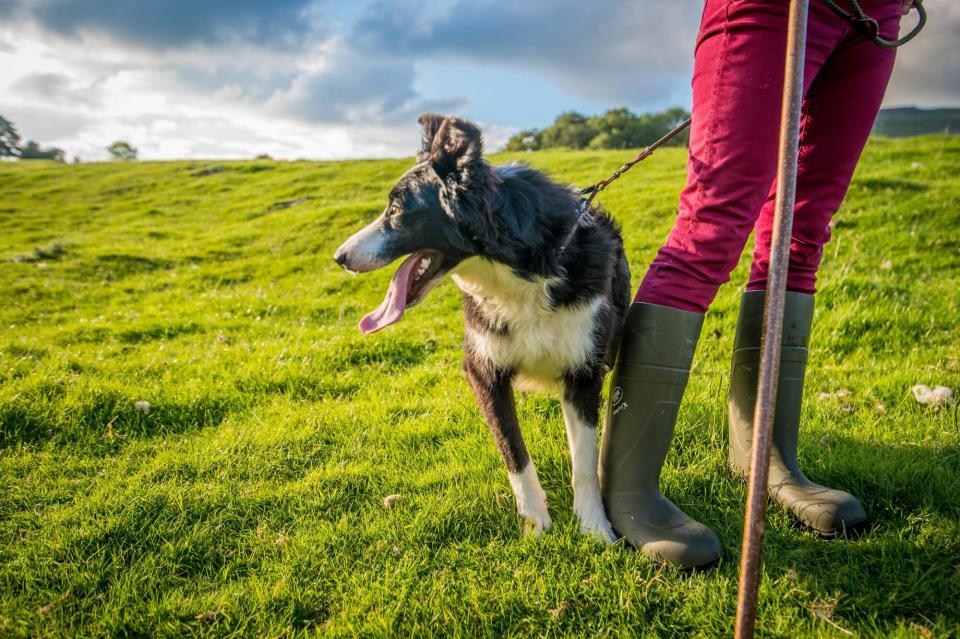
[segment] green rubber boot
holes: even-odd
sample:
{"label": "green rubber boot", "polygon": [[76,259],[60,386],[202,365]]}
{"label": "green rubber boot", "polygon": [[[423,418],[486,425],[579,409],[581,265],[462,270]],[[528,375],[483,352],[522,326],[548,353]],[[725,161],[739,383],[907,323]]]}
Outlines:
{"label": "green rubber boot", "polygon": [[[860,502],[849,493],[814,484],[802,473],[797,463],[797,447],[802,395],[814,305],[813,295],[794,292],[786,292],[781,357],[772,439],[768,485],[768,495],[790,511],[805,525],[826,538],[832,538],[844,533],[855,534],[864,531],[869,525],[867,516]],[[729,398],[729,462],[732,470],[743,477],[749,474],[751,456],[753,415],[756,401],[765,291],[747,291],[742,298],[735,338]]]}
{"label": "green rubber boot", "polygon": [[710,528],[690,518],[659,492],[659,475],[672,439],[677,412],[688,379],[690,366],[704,315],[657,305],[634,303],[628,312],[612,381],[601,445],[600,476],[602,494],[608,518],[616,532],[632,546],[659,563],[669,563],[685,568],[702,568],[715,563],[721,556],[722,548],[719,540]]}

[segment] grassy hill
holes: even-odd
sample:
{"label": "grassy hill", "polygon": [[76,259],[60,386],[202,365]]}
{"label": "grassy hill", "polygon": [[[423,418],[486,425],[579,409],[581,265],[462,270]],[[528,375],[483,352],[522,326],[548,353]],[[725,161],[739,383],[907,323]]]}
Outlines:
{"label": "grassy hill", "polygon": [[960,129],[960,109],[956,108],[924,109],[909,107],[900,108],[882,109],[879,113],[872,131],[874,135],[889,137],[904,137],[938,133],[951,133],[956,134]]}
{"label": "grassy hill", "polygon": [[[398,325],[371,337],[359,334],[355,322],[381,300],[390,272],[352,277],[333,265],[332,249],[382,208],[387,190],[409,161],[321,163],[253,161],[78,165],[0,164],[0,618],[0,637],[65,636],[511,635],[724,636],[732,631],[745,487],[725,470],[725,395],[737,300],[746,276],[746,257],[708,315],[663,481],[664,493],[719,533],[729,558],[709,573],[686,574],[653,565],[628,549],[600,547],[578,536],[571,510],[570,468],[559,406],[553,398],[529,394],[517,402],[527,439],[550,501],[555,530],[540,539],[522,539],[505,472],[459,369],[462,322],[454,286],[445,283]],[[956,409],[933,410],[914,401],[908,389],[918,383],[960,388],[960,138],[872,140],[824,255],[800,457],[811,477],[861,496],[876,525],[863,540],[825,542],[795,527],[782,508],[770,507],[758,627],[762,636],[957,636],[960,631],[960,437]],[[663,150],[614,186],[602,199],[622,222],[636,283],[669,229],[684,171],[683,150]],[[629,152],[555,152],[522,156],[566,182],[588,183],[618,167]]]}

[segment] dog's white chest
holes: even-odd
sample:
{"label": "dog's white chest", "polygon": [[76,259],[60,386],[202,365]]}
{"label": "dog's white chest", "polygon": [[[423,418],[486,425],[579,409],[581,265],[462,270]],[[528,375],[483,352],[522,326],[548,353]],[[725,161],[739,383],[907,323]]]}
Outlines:
{"label": "dog's white chest", "polygon": [[547,291],[550,282],[545,280],[531,282],[516,276],[504,265],[474,258],[464,262],[452,273],[452,278],[459,288],[476,300],[484,317],[492,326],[505,327],[504,333],[467,330],[466,343],[476,356],[500,368],[517,370],[515,381],[520,388],[547,389],[554,387],[565,373],[581,367],[589,362],[594,350],[593,340],[596,317],[603,303],[603,297],[598,297],[576,306],[551,309]]}

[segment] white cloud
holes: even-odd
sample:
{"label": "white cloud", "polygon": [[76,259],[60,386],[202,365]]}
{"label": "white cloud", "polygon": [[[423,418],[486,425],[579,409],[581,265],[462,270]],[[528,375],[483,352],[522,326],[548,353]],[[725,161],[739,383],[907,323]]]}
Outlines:
{"label": "white cloud", "polygon": [[[62,41],[38,38],[36,33],[0,32],[0,39],[13,42],[10,51],[0,52],[0,66],[14,70],[0,80],[0,90],[4,96],[0,112],[14,121],[23,137],[65,149],[68,155],[88,160],[107,159],[106,145],[123,138],[138,148],[141,159],[170,159],[186,157],[249,158],[263,152],[277,158],[313,158],[320,159],[408,155],[414,152],[419,137],[413,119],[405,126],[383,123],[378,116],[361,123],[356,116],[325,124],[300,117],[292,103],[278,99],[256,100],[256,79],[262,77],[269,83],[274,76],[271,70],[283,66],[285,75],[310,79],[310,74],[323,69],[317,56],[307,56],[301,69],[289,57],[284,66],[279,55],[256,56],[253,50],[241,48],[233,58],[218,49],[203,60],[211,66],[238,67],[246,59],[258,58],[250,67],[252,80],[247,84],[207,85],[200,78],[183,73],[186,64],[197,65],[197,58],[182,51],[159,59],[141,52],[129,52],[112,42],[102,39],[76,53],[64,50]],[[298,85],[294,83],[274,96],[310,98],[308,93],[297,94]],[[372,91],[358,84],[358,91]]]}

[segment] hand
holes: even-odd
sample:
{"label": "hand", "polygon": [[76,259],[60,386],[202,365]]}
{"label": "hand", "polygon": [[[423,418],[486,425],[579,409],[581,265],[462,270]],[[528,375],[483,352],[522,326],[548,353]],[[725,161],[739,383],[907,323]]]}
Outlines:
{"label": "hand", "polygon": [[914,6],[914,0],[901,0],[901,15],[907,15]]}

